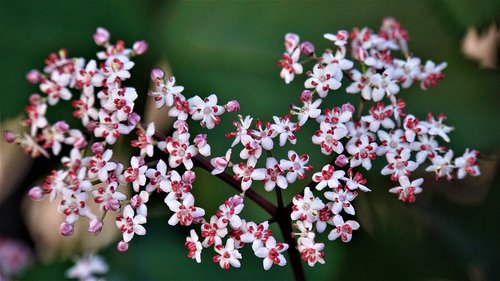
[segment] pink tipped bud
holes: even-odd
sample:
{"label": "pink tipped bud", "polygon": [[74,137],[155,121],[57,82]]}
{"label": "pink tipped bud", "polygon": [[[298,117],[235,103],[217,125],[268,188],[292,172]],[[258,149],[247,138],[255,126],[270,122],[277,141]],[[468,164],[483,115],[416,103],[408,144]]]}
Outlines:
{"label": "pink tipped bud", "polygon": [[129,125],[134,126],[135,126],[139,123],[141,119],[140,115],[134,112],[133,112],[128,115],[128,121]]}
{"label": "pink tipped bud", "polygon": [[34,70],[30,70],[26,75],[26,78],[28,82],[32,84],[36,84],[40,82],[41,76],[39,71],[35,69],[32,69]]}
{"label": "pink tipped bud", "polygon": [[160,68],[155,68],[151,70],[150,76],[153,81],[161,79],[163,79],[165,75],[164,71]]}
{"label": "pink tipped bud", "polygon": [[73,225],[66,222],[62,222],[59,228],[59,230],[61,235],[65,236],[69,236],[73,234],[74,230]]}
{"label": "pink tipped bud", "polygon": [[101,27],[97,28],[96,32],[93,36],[93,38],[96,44],[100,46],[107,43],[109,40],[109,36],[110,38],[109,32],[105,29]]}
{"label": "pink tipped bud", "polygon": [[285,47],[287,51],[287,52],[291,53],[296,48],[300,41],[300,37],[296,34],[292,33],[287,33],[285,36]]}
{"label": "pink tipped bud", "polygon": [[226,169],[227,165],[228,165],[228,161],[223,157],[218,157],[211,159],[211,165],[215,168],[221,172]]}
{"label": "pink tipped bud", "polygon": [[35,201],[39,201],[43,199],[44,193],[42,189],[38,186],[35,186],[30,189],[28,194],[31,199]]}
{"label": "pink tipped bud", "polygon": [[335,165],[337,165],[339,167],[343,167],[349,163],[349,161],[347,157],[345,155],[341,154],[342,155],[338,155],[335,161]]}
{"label": "pink tipped bud", "polygon": [[190,184],[194,183],[194,182],[196,178],[196,174],[192,171],[187,171],[183,174],[182,179],[183,181]]}
{"label": "pink tipped bud", "polygon": [[236,112],[240,110],[240,105],[238,101],[236,100],[230,100],[225,106],[226,110],[231,113]]}
{"label": "pink tipped bud", "polygon": [[173,127],[180,133],[184,133],[189,132],[189,128],[187,122],[186,122],[182,120],[177,120],[176,122],[175,120]]}
{"label": "pink tipped bud", "polygon": [[134,52],[138,55],[140,55],[146,52],[148,48],[148,46],[147,42],[142,40],[143,41],[138,41],[133,44],[133,48]]}
{"label": "pink tipped bud", "polygon": [[4,131],[4,140],[8,143],[12,143],[16,140],[17,136],[17,134],[12,131],[8,130]]}
{"label": "pink tipped bud", "polygon": [[60,121],[56,122],[53,126],[54,128],[58,130],[58,131],[65,132],[69,130],[69,126],[66,122],[62,121]]}
{"label": "pink tipped bud", "polygon": [[343,112],[344,111],[348,111],[352,113],[354,113],[355,109],[353,105],[349,103],[345,103],[347,104],[343,104],[341,108]]}
{"label": "pink tipped bud", "polygon": [[306,56],[311,56],[313,55],[315,51],[315,47],[311,42],[307,41],[304,41],[300,46],[301,52]]}
{"label": "pink tipped bud", "polygon": [[91,144],[91,150],[93,153],[94,154],[102,154],[104,151],[104,147],[102,143],[98,142]]}
{"label": "pink tipped bud", "polygon": [[130,200],[130,205],[131,205],[133,209],[137,209],[142,202],[142,200],[139,195],[134,195]]}
{"label": "pink tipped bud", "polygon": [[121,205],[119,201],[115,199],[111,199],[108,203],[108,205],[109,209],[113,211],[118,211],[116,210],[120,209]]}
{"label": "pink tipped bud", "polygon": [[117,250],[121,252],[126,252],[128,250],[129,244],[127,242],[121,241],[117,244]]}
{"label": "pink tipped bud", "polygon": [[207,144],[207,135],[205,134],[198,134],[194,139],[193,141],[198,148],[200,148]]}
{"label": "pink tipped bud", "polygon": [[303,91],[300,97],[300,99],[302,102],[306,102],[311,100],[312,99],[312,95],[311,91],[307,90],[306,90],[304,91]]}
{"label": "pink tipped bud", "polygon": [[89,224],[89,227],[88,231],[94,235],[97,235],[102,231],[103,223],[99,220],[95,218],[91,220]]}

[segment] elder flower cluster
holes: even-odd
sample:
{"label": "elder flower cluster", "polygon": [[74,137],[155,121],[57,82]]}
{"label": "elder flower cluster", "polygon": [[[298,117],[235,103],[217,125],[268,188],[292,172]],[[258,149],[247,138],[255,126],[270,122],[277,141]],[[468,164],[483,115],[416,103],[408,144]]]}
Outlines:
{"label": "elder flower cluster", "polygon": [[[324,243],[316,242],[317,235],[326,232],[327,239],[350,242],[354,230],[360,229],[353,203],[359,192],[370,192],[364,172],[372,169],[372,162],[379,158],[387,165],[379,172],[394,183],[389,191],[405,202],[413,203],[422,191],[423,178],[413,178],[412,173],[420,166],[435,174],[436,178],[461,179],[467,175],[478,176],[477,151],[467,149],[463,155],[454,158],[454,152],[441,145],[450,140],[448,135],[453,128],[445,124],[445,116],[430,114],[422,119],[405,112],[405,102],[401,97],[400,91],[418,83],[423,90],[435,87],[444,76],[445,63],[424,62],[408,51],[408,32],[393,18],[385,18],[378,32],[367,28],[324,34],[332,47],[318,54],[313,44],[292,33],[285,35],[285,52],[279,62],[281,77],[289,84],[308,67],[299,105],[292,104],[289,112],[266,121],[250,116],[237,115],[233,122],[234,130],[225,135],[234,141],[221,156],[214,156],[206,134],[191,135],[189,127],[197,124],[209,130],[218,125],[225,114],[238,112],[240,106],[236,99],[222,104],[216,95],[186,97],[182,86],[157,67],[150,72],[155,87],[147,94],[153,98],[157,109],[168,107],[168,115],[176,119],[168,136],[155,130],[155,123],[143,124],[134,109],[135,99],[146,94],[124,85],[134,64],[132,58],[145,52],[148,45],[143,41],[134,42],[132,49],[126,48],[123,40],[112,44],[107,30],[99,27],[94,35],[94,42],[105,50],[97,53],[97,60],[86,61],[82,58],[69,58],[65,50],[47,57],[43,71],[33,70],[26,75],[30,82],[38,85],[42,94],[33,94],[26,109],[27,117],[22,123],[28,128],[24,133],[5,132],[6,141],[19,143],[30,156],[59,156],[63,151],[68,153],[61,157],[62,168],[52,171],[40,186],[33,187],[29,192],[30,197],[38,201],[45,197],[59,202],[58,210],[67,217],[60,225],[61,235],[72,235],[75,221],[83,217],[88,220],[88,231],[96,235],[102,230],[104,216],[113,214],[122,237],[117,246],[118,251],[126,251],[135,235],[145,235],[148,212],[147,204],[150,196],[161,196],[172,214],[167,223],[191,227],[190,236],[185,239],[189,257],[201,263],[203,249],[213,248],[212,260],[224,269],[241,266],[241,248],[248,244],[267,270],[273,265],[282,266],[288,263],[283,254],[292,246],[310,266],[324,262]],[[195,165],[228,182],[239,192],[224,200],[215,213],[209,214],[198,205],[192,192],[196,181]],[[294,238],[289,238],[292,233],[283,233],[285,242],[278,242],[270,228],[271,221],[256,222],[240,216],[249,198],[277,217],[275,211],[285,211],[293,222]],[[331,157],[331,162],[313,170],[308,154],[293,148],[297,141],[296,133],[308,122],[317,128],[310,141],[324,154]],[[47,109],[67,100],[74,108],[73,116],[81,121],[83,129],[71,128],[63,119],[50,124],[46,116]],[[136,139],[130,143],[136,153],[126,164],[113,159],[113,146],[120,136],[136,133]],[[351,104],[331,105],[324,102],[327,95],[339,95],[343,86],[348,94],[359,96],[360,105],[356,108]],[[288,208],[283,206],[281,195],[292,183],[312,178],[293,199]],[[263,182],[265,192],[277,192],[279,207],[274,206],[258,195],[255,182]],[[286,147],[287,157],[282,159],[273,157],[273,151],[278,147]],[[88,208],[89,202],[96,202],[98,210]]]}

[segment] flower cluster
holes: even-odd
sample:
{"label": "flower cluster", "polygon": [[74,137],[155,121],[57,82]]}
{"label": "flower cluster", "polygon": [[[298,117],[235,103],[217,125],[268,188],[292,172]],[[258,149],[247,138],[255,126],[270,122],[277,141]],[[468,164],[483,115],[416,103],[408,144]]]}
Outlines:
{"label": "flower cluster", "polygon": [[[436,64],[430,60],[421,65],[421,59],[410,54],[408,50],[408,33],[392,18],[385,18],[378,33],[366,28],[349,31],[341,30],[334,34],[328,33],[323,36],[334,44],[334,50],[328,49],[317,55],[314,46],[308,41],[301,43],[298,34],[286,34],[285,39],[286,54],[292,53],[290,46],[301,52],[313,64],[312,71],[306,71],[308,77],[304,83],[304,90],[300,97],[304,105],[300,107],[292,105],[293,112],[302,126],[308,118],[314,118],[320,127],[312,137],[312,142],[320,147],[321,152],[326,155],[336,154],[335,158],[312,177],[313,183],[293,199],[291,218],[296,221],[294,226],[298,231],[298,247],[303,259],[312,266],[317,262],[323,263],[323,244],[314,242],[315,234],[324,232],[327,226],[332,226],[327,239],[332,240],[340,237],[343,242],[350,242],[353,230],[359,229],[359,223],[354,220],[345,220],[342,215],[353,217],[356,212],[351,202],[358,196],[357,189],[369,192],[361,168],[371,170],[373,160],[383,157],[387,165],[379,172],[400,185],[388,190],[397,195],[400,200],[412,203],[416,200],[415,195],[422,192],[423,178],[410,180],[413,171],[427,162],[426,171],[434,172],[437,180],[445,176],[449,181],[455,177],[460,179],[468,175],[476,176],[480,174],[477,163],[478,151],[467,149],[463,156],[453,159],[453,151],[439,144],[439,140],[450,142],[448,135],[453,128],[444,124],[445,115],[434,116],[430,113],[423,121],[405,111],[405,101],[397,95],[400,91],[418,83],[424,91],[445,77],[442,72],[447,63]],[[347,78],[346,93],[360,95],[360,105],[357,109],[348,103],[338,107],[324,108],[322,113],[311,114],[311,108],[316,109],[327,95],[343,86],[343,78]],[[283,71],[289,68],[280,61],[280,65],[283,69],[281,76],[288,85],[294,76],[284,76]],[[363,112],[363,106],[369,102],[373,103],[368,112]],[[313,194],[313,187],[323,194],[324,199]],[[293,59],[294,63],[298,63],[300,56],[296,55]],[[296,64],[293,69],[305,69]],[[404,58],[397,58],[399,52]],[[362,69],[355,69],[356,63]]]}
{"label": "flower cluster", "polygon": [[[28,75],[29,82],[40,84],[40,89],[46,96],[33,94],[26,109],[28,118],[22,122],[29,129],[24,133],[5,132],[6,141],[20,143],[32,157],[56,155],[68,151],[61,159],[63,168],[51,172],[40,187],[33,187],[28,194],[34,199],[60,199],[58,210],[67,217],[60,227],[61,235],[72,235],[74,223],[82,216],[88,219],[90,232],[96,235],[101,231],[105,214],[116,213],[116,226],[123,236],[116,246],[119,251],[126,251],[134,235],[146,235],[149,196],[161,196],[171,213],[168,224],[191,227],[190,236],[186,238],[187,256],[201,263],[203,249],[214,248],[212,260],[224,269],[242,266],[240,249],[248,243],[267,271],[273,265],[284,266],[287,262],[283,254],[289,247],[311,266],[324,262],[324,243],[316,242],[318,234],[326,232],[329,240],[351,241],[354,230],[359,228],[353,203],[359,191],[370,192],[364,172],[372,169],[372,162],[379,158],[387,165],[379,172],[400,185],[389,189],[401,200],[412,203],[422,190],[423,178],[411,179],[415,170],[422,165],[439,178],[462,178],[467,175],[478,176],[477,151],[467,149],[462,156],[453,159],[453,152],[438,142],[450,142],[448,135],[453,128],[443,123],[446,117],[430,114],[424,120],[405,112],[406,105],[399,92],[417,83],[425,90],[444,78],[442,71],[447,64],[423,63],[408,51],[408,33],[393,18],[386,18],[378,32],[365,28],[324,34],[334,47],[317,54],[313,44],[292,33],[285,35],[285,52],[278,64],[282,69],[280,75],[288,85],[309,65],[299,105],[291,104],[288,114],[277,114],[270,120],[260,120],[250,115],[237,115],[232,124],[235,129],[225,135],[233,141],[224,154],[213,155],[207,134],[190,135],[191,120],[208,130],[220,124],[225,113],[236,113],[241,107],[235,99],[220,106],[217,95],[187,97],[174,77],[167,77],[162,69],[156,68],[150,72],[154,87],[148,94],[154,101],[157,109],[167,107],[169,116],[174,118],[173,128],[167,136],[155,129],[155,123],[143,124],[134,109],[134,101],[140,96],[134,88],[122,86],[134,64],[130,58],[146,51],[147,43],[138,41],[128,50],[122,40],[113,45],[109,43],[109,32],[99,27],[93,41],[106,49],[96,54],[100,64],[93,60],[85,64],[82,58],[68,58],[65,51],[50,55],[43,72],[31,71]],[[196,179],[195,166],[206,170],[230,184],[238,193],[224,200],[215,213],[209,214],[197,204],[192,192]],[[293,148],[297,141],[297,132],[308,122],[317,128],[310,141],[324,154],[331,157],[331,161],[314,171],[308,154]],[[84,130],[70,128],[66,122],[60,121],[50,124],[45,115],[48,108],[57,104],[69,100],[75,109],[73,116],[81,120]],[[113,145],[122,134],[135,132],[138,137],[130,143],[136,152],[127,163],[120,163],[114,157]],[[273,216],[271,221],[256,222],[239,216],[249,198]],[[327,95],[337,95],[343,85],[347,93],[359,96],[360,105],[356,108],[350,103],[336,106],[325,103]],[[270,225],[276,222],[283,231],[292,218],[296,240],[288,233],[283,233],[284,242],[277,242]],[[304,187],[287,206],[283,203],[281,193],[297,182]],[[259,181],[267,192],[277,192],[278,207],[259,195]],[[273,156],[273,151],[285,148],[286,158]],[[99,210],[90,210],[88,201],[96,202]],[[80,96],[74,99],[71,90],[79,90]],[[312,179],[309,183],[300,183],[308,178]],[[63,149],[63,145],[69,145],[72,149]],[[364,112],[365,105],[370,105],[369,110]]]}

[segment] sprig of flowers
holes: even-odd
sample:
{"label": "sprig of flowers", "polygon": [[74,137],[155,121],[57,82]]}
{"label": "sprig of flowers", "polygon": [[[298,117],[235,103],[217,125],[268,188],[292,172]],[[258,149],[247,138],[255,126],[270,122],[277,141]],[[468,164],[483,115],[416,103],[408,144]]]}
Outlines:
{"label": "sprig of flowers", "polygon": [[[301,42],[298,35],[289,32],[285,37],[285,52],[279,62],[281,77],[289,84],[309,66],[303,90],[299,95],[300,105],[291,104],[289,113],[275,115],[272,120],[259,120],[253,116],[237,116],[233,122],[234,130],[225,136],[234,140],[224,155],[214,157],[207,134],[190,135],[190,120],[209,130],[218,125],[227,113],[236,113],[241,107],[235,99],[221,105],[216,94],[186,97],[184,86],[178,85],[175,77],[167,77],[159,67],[150,71],[154,87],[148,94],[154,99],[156,108],[169,107],[168,115],[175,118],[172,133],[166,136],[156,131],[154,123],[142,125],[140,115],[134,112],[135,100],[144,94],[124,85],[134,65],[132,58],[148,49],[144,40],[134,43],[132,49],[126,48],[123,40],[111,45],[107,30],[99,28],[94,36],[96,44],[104,47],[95,60],[85,61],[81,58],[69,58],[65,50],[50,55],[43,71],[31,70],[27,77],[31,83],[38,84],[43,95],[33,94],[26,109],[27,117],[23,122],[28,131],[21,133],[5,132],[5,140],[19,144],[33,157],[59,155],[64,145],[71,146],[70,154],[61,159],[64,168],[52,171],[40,187],[33,187],[28,194],[34,199],[61,200],[58,209],[67,216],[60,228],[61,235],[72,235],[74,222],[81,217],[87,217],[90,232],[96,235],[102,230],[104,216],[115,213],[117,226],[123,237],[117,245],[118,251],[126,251],[134,236],[146,234],[147,204],[150,196],[162,196],[172,214],[167,223],[191,227],[190,236],[186,238],[187,256],[201,263],[203,249],[212,248],[215,254],[212,259],[224,269],[241,266],[241,248],[250,243],[255,256],[263,259],[263,269],[288,264],[282,253],[288,249],[296,278],[303,278],[299,257],[311,266],[325,262],[324,243],[316,242],[317,235],[328,231],[327,239],[349,242],[360,225],[355,219],[354,199],[359,195],[357,191],[370,192],[364,172],[372,170],[372,162],[378,159],[387,163],[379,173],[400,184],[388,190],[403,201],[413,203],[422,191],[423,179],[411,179],[412,173],[422,165],[437,178],[460,179],[467,175],[478,176],[480,172],[477,163],[479,152],[467,149],[462,156],[453,159],[453,152],[438,142],[450,142],[449,134],[453,128],[445,124],[445,116],[430,114],[424,120],[405,112],[405,103],[401,91],[417,83],[424,91],[437,85],[444,76],[445,63],[425,62],[409,53],[408,32],[393,18],[385,18],[378,33],[368,28],[324,34],[324,38],[332,43],[331,49],[318,53],[310,41]],[[192,192],[196,179],[195,166],[207,170],[233,187],[238,193],[224,200],[215,213],[209,213],[199,206]],[[291,148],[298,142],[296,134],[308,121],[318,128],[310,141],[332,160],[314,171],[309,154]],[[81,121],[83,130],[69,127],[62,119],[51,124],[45,116],[50,107],[69,100],[75,109],[73,116]],[[134,132],[138,137],[130,144],[138,153],[124,164],[113,159],[113,146],[122,135]],[[240,216],[248,199],[255,202],[271,215],[271,221],[255,222]],[[360,104],[357,108],[350,103],[339,105],[328,104],[324,99],[329,95],[339,95],[343,85],[349,95],[359,95]],[[299,181],[304,187],[286,207],[280,192],[287,192],[289,185]],[[278,207],[261,197],[253,183],[263,181],[265,191],[277,193]],[[275,221],[283,232],[284,242],[278,242],[269,226]],[[281,159],[272,156],[276,146],[287,147],[287,158]],[[100,215],[86,207],[91,200],[99,204]],[[309,176],[313,176],[311,183],[303,183]],[[292,231],[297,238],[291,238]]]}

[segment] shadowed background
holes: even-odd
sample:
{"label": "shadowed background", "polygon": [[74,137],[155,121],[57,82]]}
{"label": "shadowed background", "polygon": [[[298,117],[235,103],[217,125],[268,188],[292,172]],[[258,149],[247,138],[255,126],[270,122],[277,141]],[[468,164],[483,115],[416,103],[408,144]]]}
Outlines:
{"label": "shadowed background", "polygon": [[[450,184],[432,181],[433,176],[420,171],[415,176],[426,176],[424,191],[413,205],[402,203],[386,191],[394,184],[371,172],[368,183],[373,192],[359,195],[355,204],[362,227],[348,244],[326,241],[326,264],[306,269],[306,276],[312,280],[491,280],[498,279],[498,257],[500,225],[497,208],[500,199],[497,159],[500,140],[499,119],[499,70],[481,69],[476,61],[466,59],[461,51],[461,43],[469,27],[476,26],[481,32],[499,20],[500,2],[491,1],[185,1],[19,1],[1,0],[0,5],[0,116],[2,123],[22,112],[29,95],[39,90],[25,81],[25,73],[33,68],[42,69],[44,58],[51,52],[66,48],[71,56],[93,58],[99,49],[90,38],[98,26],[108,28],[112,41],[123,38],[129,47],[136,40],[144,39],[149,43],[150,51],[136,59],[131,78],[123,84],[135,87],[140,95],[137,110],[142,111],[149,83],[149,69],[168,63],[179,84],[185,86],[185,96],[217,94],[221,102],[236,98],[242,105],[241,115],[250,114],[264,120],[286,113],[302,89],[303,76],[287,86],[280,78],[277,63],[283,52],[284,33],[293,32],[314,43],[319,51],[330,45],[322,37],[323,33],[363,26],[378,29],[384,16],[394,16],[410,34],[410,50],[424,60],[447,61],[446,77],[437,88],[424,92],[415,86],[400,93],[407,101],[407,111],[423,118],[429,111],[448,115],[447,124],[454,126],[450,146],[458,156],[468,147],[481,150],[482,177]],[[244,248],[241,269],[224,272],[211,261],[212,249],[205,250],[200,265],[185,257],[184,239],[188,229],[166,225],[170,214],[160,199],[152,203],[146,237],[135,237],[127,254],[117,254],[113,244],[101,251],[110,264],[109,280],[199,279],[278,280],[293,278],[291,269],[273,267],[268,273],[262,269],[261,260]],[[35,244],[25,227],[20,202],[28,188],[54,167],[49,161],[37,160],[28,168],[16,172],[16,161],[2,166],[1,189],[7,198],[0,202],[0,235],[20,238],[30,245]],[[234,191],[200,171],[194,190],[198,203],[211,214]],[[21,275],[22,280],[62,279],[71,262],[55,259],[48,265],[35,264]],[[293,150],[310,153],[316,171],[327,161],[309,140],[316,127],[309,123],[299,134],[299,143]],[[209,133],[213,155],[222,155],[231,142],[220,135],[231,130],[228,115],[220,126]],[[338,105],[347,101],[358,103],[341,90],[330,94],[325,103]],[[249,203],[242,216],[258,221],[267,220],[267,216]],[[70,114],[68,106],[50,114],[53,118],[64,118]],[[8,186],[5,180],[12,171],[20,180]],[[301,186],[296,184],[284,194],[289,200]],[[11,148],[2,144],[1,157]],[[69,255],[82,253],[75,248]],[[265,194],[271,201],[275,194]]]}

